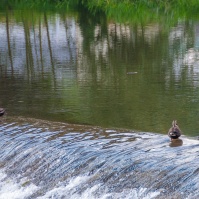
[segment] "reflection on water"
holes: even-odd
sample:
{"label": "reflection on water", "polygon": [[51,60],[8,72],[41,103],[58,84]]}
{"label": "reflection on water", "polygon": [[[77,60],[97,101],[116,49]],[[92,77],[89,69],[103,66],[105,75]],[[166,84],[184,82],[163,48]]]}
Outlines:
{"label": "reflection on water", "polygon": [[181,139],[175,139],[177,140],[173,139],[170,143],[169,146],[172,147],[176,147],[184,145],[183,144],[183,140]]}
{"label": "reflection on water", "polygon": [[180,21],[175,26],[165,29],[163,25],[155,22],[144,26],[140,23],[125,25],[107,21],[104,16],[93,17],[81,12],[77,14],[69,13],[62,14],[54,13],[39,13],[31,11],[13,11],[0,14],[0,90],[1,94],[0,105],[5,107],[9,115],[18,115],[51,120],[75,123],[98,125],[106,127],[118,127],[163,133],[167,133],[169,124],[173,119],[177,119],[185,134],[197,135],[199,123],[198,86],[199,78],[198,74],[199,26],[197,21]]}

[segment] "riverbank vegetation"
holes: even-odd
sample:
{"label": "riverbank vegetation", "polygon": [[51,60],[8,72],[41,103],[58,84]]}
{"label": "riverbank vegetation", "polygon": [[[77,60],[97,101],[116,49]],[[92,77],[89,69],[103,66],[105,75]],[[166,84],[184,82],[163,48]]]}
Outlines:
{"label": "riverbank vegetation", "polygon": [[157,19],[161,16],[166,16],[173,19],[177,19],[189,16],[199,16],[199,0],[188,0],[190,1],[184,0],[36,0],[38,1],[32,0],[2,0],[0,7],[1,10],[5,10],[5,8],[10,9],[25,9],[29,8],[43,10],[61,10],[76,9],[74,10],[81,9],[85,9],[91,13],[95,14],[99,12],[105,13],[107,17],[115,20],[120,22],[125,21],[125,22],[130,21],[133,17],[133,21],[138,20],[144,20],[148,18],[157,18]]}
{"label": "riverbank vegetation", "polygon": [[27,7],[49,7],[53,6],[57,8],[70,7],[76,7],[81,5],[87,8],[91,11],[97,11],[110,12],[110,10],[119,10],[124,12],[128,12],[129,11],[133,8],[134,9],[139,9],[144,7],[150,9],[158,11],[164,11],[164,12],[175,9],[182,9],[182,11],[186,10],[193,11],[193,10],[198,11],[197,9],[199,8],[199,4],[198,0],[188,0],[190,1],[184,0],[137,0],[36,0],[38,1],[32,0],[2,0],[1,3],[1,7],[5,6],[12,7],[22,6]]}
{"label": "riverbank vegetation", "polygon": [[105,0],[107,1],[101,0],[83,0],[82,2],[91,12],[101,11],[105,12],[107,15],[115,18],[122,19],[120,18],[126,19],[133,16],[134,15],[138,16],[141,15],[144,17],[152,15],[168,15],[172,17],[178,16],[183,17],[181,16],[186,16],[196,14],[198,13],[199,5],[199,1],[197,0],[189,0],[191,1],[183,0]]}
{"label": "riverbank vegetation", "polygon": [[32,9],[45,10],[43,9],[52,10],[64,9],[75,8],[78,4],[79,6],[79,0],[2,0],[1,5],[0,3],[0,8],[1,10],[10,9]]}

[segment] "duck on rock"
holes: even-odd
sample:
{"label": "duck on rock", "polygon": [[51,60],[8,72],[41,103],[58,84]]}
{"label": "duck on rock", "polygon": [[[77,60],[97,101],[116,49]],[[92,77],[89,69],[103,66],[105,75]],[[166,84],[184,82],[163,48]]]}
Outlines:
{"label": "duck on rock", "polygon": [[168,135],[171,139],[171,141],[174,139],[178,139],[181,135],[181,131],[177,124],[177,122],[175,119],[172,123],[172,127],[169,129],[168,134]]}
{"label": "duck on rock", "polygon": [[0,109],[0,116],[3,116],[5,112],[5,109],[1,108]]}

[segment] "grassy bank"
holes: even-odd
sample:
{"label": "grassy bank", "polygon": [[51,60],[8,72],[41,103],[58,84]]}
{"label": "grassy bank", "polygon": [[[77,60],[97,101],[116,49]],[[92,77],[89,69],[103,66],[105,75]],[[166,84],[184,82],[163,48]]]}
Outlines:
{"label": "grassy bank", "polygon": [[120,11],[127,12],[133,8],[134,9],[138,9],[141,7],[143,7],[154,10],[164,11],[164,12],[178,8],[180,8],[184,10],[188,10],[192,11],[193,10],[198,11],[199,5],[199,0],[188,0],[190,1],[184,0],[35,0],[1,0],[1,7],[5,6],[14,7],[19,6],[38,7],[42,7],[53,6],[57,8],[66,7],[75,7],[81,5],[82,5],[87,8],[91,11],[98,11],[109,12],[109,10],[111,10],[116,9],[116,10],[120,9]]}
{"label": "grassy bank", "polygon": [[2,0],[0,5],[0,9],[5,10],[5,8],[10,9],[23,9],[32,8],[42,10],[59,10],[76,9],[83,8],[94,14],[98,12],[102,12],[106,14],[110,18],[120,22],[125,21],[129,21],[142,20],[142,17],[145,22],[147,18],[154,18],[158,19],[161,16],[166,16],[175,19],[190,16],[199,16],[199,0],[188,0],[190,1],[184,0],[36,0],[38,1],[32,0]]}
{"label": "grassy bank", "polygon": [[118,8],[118,7],[124,11],[132,8],[138,8],[143,7],[152,9],[156,9],[164,11],[166,11],[178,8],[189,9],[196,9],[196,7],[199,8],[199,1],[197,0],[188,0],[190,1],[184,0],[82,0],[81,2],[86,5],[89,9],[94,10],[101,10],[106,11],[107,9]]}
{"label": "grassy bank", "polygon": [[126,19],[131,17],[136,14],[138,17],[141,12],[141,16],[144,12],[145,13],[143,17],[144,17],[148,15],[161,15],[180,16],[197,15],[199,15],[199,0],[188,0],[190,1],[184,0],[82,0],[82,4],[91,11],[94,12],[101,11],[105,12],[108,16],[120,19]]}
{"label": "grassy bank", "polygon": [[30,9],[47,10],[58,10],[62,9],[66,10],[67,9],[76,8],[79,4],[79,0],[1,0],[0,8],[1,10],[8,9]]}

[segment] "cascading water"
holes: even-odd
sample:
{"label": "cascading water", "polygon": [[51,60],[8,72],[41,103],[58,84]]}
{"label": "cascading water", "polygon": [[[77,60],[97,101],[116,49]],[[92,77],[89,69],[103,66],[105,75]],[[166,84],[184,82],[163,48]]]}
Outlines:
{"label": "cascading water", "polygon": [[147,198],[199,198],[199,183],[198,179],[199,175],[199,141],[184,137],[177,142],[173,143],[174,148],[169,142],[169,138],[165,135],[161,135],[141,132],[137,133],[127,130],[120,130],[104,129],[97,127],[59,123],[55,123],[31,119],[15,118],[7,118],[0,122],[0,130],[1,136],[0,145],[1,149],[0,154],[0,199],[35,198],[43,199],[50,198],[101,198],[105,199],[126,198],[140,199]]}

